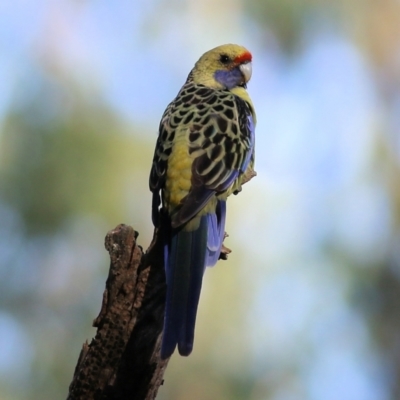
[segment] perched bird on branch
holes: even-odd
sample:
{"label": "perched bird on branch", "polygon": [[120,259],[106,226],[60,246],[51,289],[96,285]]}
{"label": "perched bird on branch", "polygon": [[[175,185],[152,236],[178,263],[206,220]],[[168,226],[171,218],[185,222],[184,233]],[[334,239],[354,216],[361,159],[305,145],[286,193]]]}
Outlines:
{"label": "perched bird on branch", "polygon": [[256,174],[253,170],[256,116],[252,102],[246,90],[246,86],[252,75],[252,55],[245,47],[227,43],[207,52],[198,60],[175,99],[168,105],[161,120],[150,177],[150,189],[153,193],[152,208],[153,223],[159,230],[164,247],[164,260],[167,288],[167,294],[161,355],[164,359],[170,357],[177,346],[181,355],[189,356],[193,347],[195,322],[205,266],[214,266],[220,256],[225,230],[226,201],[229,195],[238,193],[243,183]]}

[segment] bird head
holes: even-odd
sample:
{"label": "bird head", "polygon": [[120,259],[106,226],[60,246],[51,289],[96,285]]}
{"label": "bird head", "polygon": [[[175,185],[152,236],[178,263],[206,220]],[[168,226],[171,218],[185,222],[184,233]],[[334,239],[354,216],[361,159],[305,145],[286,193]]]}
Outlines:
{"label": "bird head", "polygon": [[252,56],[250,52],[245,48],[241,46],[233,44],[227,44],[215,48],[202,55],[195,65],[192,71],[192,76],[195,83],[202,84],[210,87],[219,88],[232,89],[238,87],[246,87],[247,82],[250,80],[252,72],[252,65],[251,67]]}

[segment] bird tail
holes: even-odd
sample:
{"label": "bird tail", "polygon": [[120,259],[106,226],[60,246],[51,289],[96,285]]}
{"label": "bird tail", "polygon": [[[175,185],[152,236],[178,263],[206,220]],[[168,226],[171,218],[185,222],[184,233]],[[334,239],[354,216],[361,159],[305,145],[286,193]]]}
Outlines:
{"label": "bird tail", "polygon": [[218,259],[223,240],[225,220],[225,201],[218,201],[216,213],[208,214],[201,217],[199,225],[197,229],[190,231],[181,228],[175,229],[170,228],[164,231],[164,261],[166,273],[167,291],[163,336],[161,352],[161,357],[165,359],[171,356],[177,345],[180,354],[187,357],[191,352],[193,347],[195,324],[204,271],[206,266],[214,265]]}

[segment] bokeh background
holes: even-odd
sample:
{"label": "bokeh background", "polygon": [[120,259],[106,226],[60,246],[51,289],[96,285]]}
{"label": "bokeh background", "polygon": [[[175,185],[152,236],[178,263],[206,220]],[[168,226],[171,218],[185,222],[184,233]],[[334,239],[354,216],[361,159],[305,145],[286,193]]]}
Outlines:
{"label": "bokeh background", "polygon": [[108,267],[108,256],[103,245],[105,233],[123,221],[140,232],[139,241],[145,249],[151,241],[150,197],[147,180],[160,117],[169,101],[173,99],[196,60],[205,51],[220,44],[232,42],[244,45],[254,53],[253,78],[248,87],[258,113],[256,168],[259,175],[228,203],[227,246],[234,250],[229,259],[206,272],[197,325],[195,347],[189,359],[173,355],[158,398],[180,400],[396,400],[400,398],[400,5],[398,0],[135,0],[35,0],[2,0],[0,8],[0,400],[65,399],[82,343],[96,334],[90,323],[99,311]]}

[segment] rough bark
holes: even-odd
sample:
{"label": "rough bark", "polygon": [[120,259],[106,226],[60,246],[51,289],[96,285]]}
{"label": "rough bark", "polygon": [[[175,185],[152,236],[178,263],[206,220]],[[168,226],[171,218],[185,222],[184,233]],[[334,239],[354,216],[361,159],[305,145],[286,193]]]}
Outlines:
{"label": "rough bark", "polygon": [[166,289],[164,271],[162,264],[162,249],[157,241],[157,231],[154,236],[153,241],[145,254],[136,242],[138,234],[131,226],[120,225],[106,235],[105,246],[110,255],[111,263],[100,313],[93,323],[97,330],[96,336],[90,344],[84,342],[69,390],[68,400],[86,399],[118,399],[143,400],[154,399],[161,384],[168,360],[160,360],[160,349]]}

